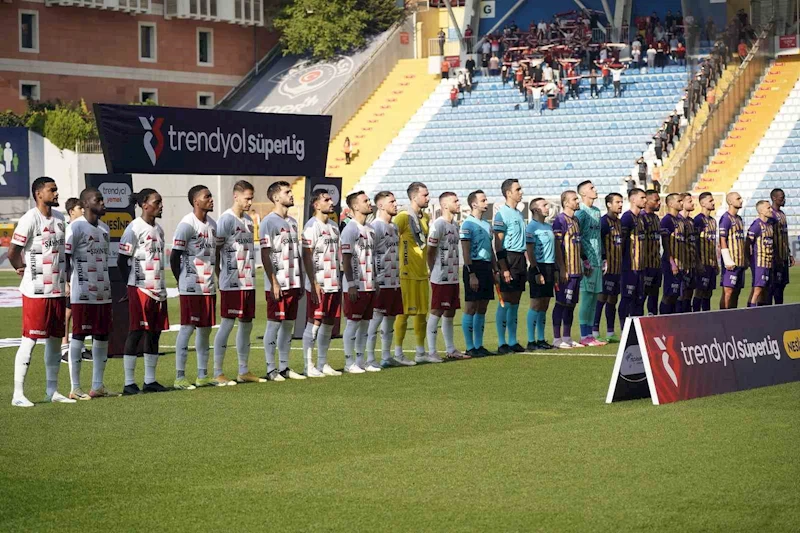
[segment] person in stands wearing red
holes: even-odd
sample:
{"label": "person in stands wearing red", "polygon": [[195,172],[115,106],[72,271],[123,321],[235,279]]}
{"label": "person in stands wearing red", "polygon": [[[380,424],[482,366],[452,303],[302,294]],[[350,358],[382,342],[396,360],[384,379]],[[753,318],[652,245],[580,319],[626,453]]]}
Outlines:
{"label": "person in stands wearing red", "polygon": [[458,102],[459,92],[458,88],[455,86],[453,86],[450,91],[450,95],[451,107],[456,107]]}

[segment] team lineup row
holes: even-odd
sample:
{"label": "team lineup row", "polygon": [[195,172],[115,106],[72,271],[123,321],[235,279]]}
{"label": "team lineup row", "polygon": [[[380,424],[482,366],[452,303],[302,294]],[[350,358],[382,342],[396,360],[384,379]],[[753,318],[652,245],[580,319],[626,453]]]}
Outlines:
{"label": "team lineup row", "polygon": [[[541,197],[530,202],[533,219],[527,226],[518,208],[523,192],[518,180],[509,179],[501,187],[505,201],[490,224],[482,218],[490,205],[482,190],[468,196],[471,213],[458,227],[459,198],[450,191],[439,196],[442,215],[432,223],[425,211],[430,201],[427,187],[418,181],[408,186],[409,209],[399,214],[394,194],[382,191],[373,198],[377,211],[373,223],[365,223],[374,208],[364,191],[351,192],[345,199],[354,217],[339,234],[331,195],[317,190],[309,200],[313,215],[301,230],[287,211],[295,204],[289,183],[274,182],[266,192],[275,209],[260,223],[259,238],[267,304],[267,323],[264,339],[267,376],[258,377],[248,370],[250,339],[255,311],[255,251],[252,220],[248,215],[255,189],[246,180],[235,183],[232,206],[216,221],[209,216],[215,205],[207,186],[192,186],[187,196],[193,210],[177,226],[168,263],[178,283],[181,319],[177,341],[175,389],[341,375],[326,362],[335,320],[345,314],[344,344],[346,373],[377,372],[386,367],[442,362],[435,349],[440,321],[448,360],[493,354],[482,344],[486,311],[497,287],[501,300],[497,313],[498,353],[604,345],[598,332],[604,308],[609,336],[613,342],[617,299],[620,319],[644,314],[644,300],[651,314],[708,310],[722,259],[722,308],[736,307],[747,266],[753,270],[752,306],[771,299],[780,304],[791,261],[782,190],[773,190],[772,201],[757,203],[758,216],[746,234],[738,213],[743,201],[737,193],[727,194],[728,209],[719,222],[719,243],[713,195],[700,194],[701,213],[691,220],[695,200],[687,193],[666,196],[667,214],[659,220],[661,197],[654,191],[630,190],[630,210],[622,215],[623,197],[615,192],[604,197],[608,213],[601,218],[595,186],[587,181],[561,195],[562,210],[549,225],[550,205]],[[45,339],[46,399],[65,403],[112,395],[103,384],[111,319],[111,289],[108,271],[110,233],[100,218],[106,213],[102,193],[90,187],[80,194],[85,214],[66,227],[63,216],[51,208],[59,205],[57,185],[45,176],[34,181],[32,191],[37,205],[22,217],[12,237],[9,259],[22,278],[23,337],[15,362],[13,406],[33,406],[22,391],[35,340]],[[169,327],[166,302],[164,232],[156,221],[163,211],[162,197],[151,188],[131,196],[142,212],[126,229],[119,244],[118,267],[128,282],[129,332],[125,347],[123,395],[140,393],[134,374],[139,346],[143,343],[145,367],[144,393],[169,390],[155,380],[160,333]],[[304,292],[307,299],[303,374],[292,371],[288,363],[294,321]],[[56,391],[67,298],[71,303],[73,322],[69,353],[71,392],[67,398]],[[80,389],[80,361],[86,335],[92,335],[93,383],[88,395]],[[528,313],[528,345],[524,349],[517,340],[518,305],[527,282],[530,286],[531,307]],[[460,276],[465,284],[464,332],[467,354],[455,348],[453,319],[460,303]],[[227,341],[238,319],[236,345],[239,367],[236,381],[222,373]],[[195,333],[198,375],[193,384],[185,374],[190,336]],[[417,357],[406,360],[402,348],[409,320],[413,316]],[[220,293],[220,329],[214,340],[213,375],[208,374],[211,326],[215,325],[217,289]],[[545,341],[546,314],[554,294],[553,345]],[[569,338],[575,308],[580,301],[581,343]],[[374,354],[379,331],[383,342],[380,362]],[[658,307],[658,294],[663,281],[663,299]],[[317,364],[312,362],[316,342]]]}

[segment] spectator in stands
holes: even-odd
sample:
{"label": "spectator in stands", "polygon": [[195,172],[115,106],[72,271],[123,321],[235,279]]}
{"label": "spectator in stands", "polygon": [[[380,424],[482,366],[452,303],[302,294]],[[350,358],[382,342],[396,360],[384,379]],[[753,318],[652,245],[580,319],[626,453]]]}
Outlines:
{"label": "spectator in stands", "polygon": [[596,69],[591,69],[589,77],[590,79],[590,97],[594,99],[595,98],[599,98],[599,93],[598,89],[597,78],[599,77]]}
{"label": "spectator in stands", "polygon": [[544,63],[542,70],[542,78],[545,83],[552,82],[554,78],[553,77],[553,70],[549,63]]}
{"label": "spectator in stands", "polygon": [[749,52],[747,45],[746,45],[744,40],[740,40],[738,47],[738,53],[740,61],[743,63],[747,56]]}
{"label": "spectator in stands", "polygon": [[543,18],[539,23],[537,27],[537,32],[536,36],[538,41],[542,41],[547,42],[548,30],[548,24]]}
{"label": "spectator in stands", "polygon": [[458,88],[454,85],[451,89],[449,95],[451,103],[451,107],[455,108],[458,104],[459,92]]}
{"label": "spectator in stands", "polygon": [[446,35],[445,34],[444,29],[440,29],[437,35],[440,52],[439,56],[444,56],[444,48],[446,39]]}
{"label": "spectator in stands", "polygon": [[482,55],[487,56],[491,53],[491,45],[489,41],[489,36],[487,36],[484,40],[482,45],[481,50]]}
{"label": "spectator in stands", "polygon": [[489,60],[489,74],[492,76],[498,76],[500,73],[500,59],[496,55],[492,55],[492,56]]}
{"label": "spectator in stands", "polygon": [[665,17],[664,22],[666,29],[668,32],[673,33],[674,23],[675,25],[675,19],[673,15],[672,14],[671,10],[668,10]]}
{"label": "spectator in stands", "polygon": [[664,40],[666,36],[666,33],[663,27],[659,24],[655,26],[654,32],[654,36],[655,40],[660,42]]}
{"label": "spectator in stands", "polygon": [[476,67],[476,63],[474,57],[470,56],[467,60],[465,64],[465,67],[469,73],[470,81],[471,81],[474,76],[474,72]]}
{"label": "spectator in stands", "polygon": [[639,182],[638,187],[645,189],[647,188],[647,175],[648,169],[647,164],[643,156],[636,161],[636,167],[635,171],[638,177]]}
{"label": "spectator in stands", "polygon": [[[635,49],[632,45],[631,53],[632,61],[632,66],[637,69],[641,68],[641,47],[636,47]],[[639,41],[634,41],[635,45]]]}
{"label": "spectator in stands", "polygon": [[489,74],[489,67],[488,69],[489,61],[489,55],[490,54],[486,53],[482,55],[481,71],[481,75],[484,76],[488,76]]}
{"label": "spectator in stands", "polygon": [[467,54],[473,54],[473,45],[472,40],[473,36],[473,32],[470,25],[468,24],[465,30],[463,35],[466,47]]}
{"label": "spectator in stands", "polygon": [[686,49],[683,43],[679,41],[676,49],[675,56],[677,61],[679,65],[686,66]]}
{"label": "spectator in stands", "polygon": [[614,98],[622,96],[621,77],[623,73],[628,67],[624,65],[621,65],[617,68],[608,67],[612,77],[614,88]]}
{"label": "spectator in stands", "polygon": [[491,52],[493,57],[499,57],[500,53],[500,39],[496,36],[492,36],[491,39]]}
{"label": "spectator in stands", "polygon": [[566,76],[566,80],[568,83],[568,96],[573,99],[579,99],[579,82],[581,77],[576,71],[572,64],[570,64],[567,69]]}
{"label": "spectator in stands", "polygon": [[716,26],[713,17],[709,16],[704,27],[704,32],[705,40],[712,42],[716,40]]}
{"label": "spectator in stands", "polygon": [[534,84],[533,83],[529,89],[529,109],[534,109],[538,110],[538,114],[542,116],[542,112],[543,106],[542,101],[543,87],[540,85]]}
{"label": "spectator in stands", "polygon": [[345,155],[346,165],[350,165],[351,161],[351,157],[352,151],[351,142],[349,138],[350,137],[346,137],[344,141],[343,147],[343,151]]}
{"label": "spectator in stands", "polygon": [[448,60],[447,59],[443,59],[441,66],[441,78],[444,79],[449,79],[450,64]]}
{"label": "spectator in stands", "polygon": [[[522,89],[524,76],[524,70],[521,64],[517,69],[515,73],[514,80],[514,86]],[[504,67],[505,69],[505,64]]]}
{"label": "spectator in stands", "polygon": [[652,43],[651,43],[646,51],[648,71],[654,69],[657,52]]}
{"label": "spectator in stands", "polygon": [[656,59],[655,63],[656,67],[660,67],[663,73],[667,60],[666,51],[666,44],[663,40],[659,40],[656,45]]}
{"label": "spectator in stands", "polygon": [[509,78],[509,70],[508,66],[504,64],[501,69],[501,78],[503,85],[507,85]]}

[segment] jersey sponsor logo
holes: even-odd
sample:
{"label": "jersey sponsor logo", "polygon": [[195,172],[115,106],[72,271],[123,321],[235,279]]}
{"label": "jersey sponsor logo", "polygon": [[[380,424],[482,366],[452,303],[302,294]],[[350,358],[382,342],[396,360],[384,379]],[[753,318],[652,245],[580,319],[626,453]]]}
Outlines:
{"label": "jersey sponsor logo", "polygon": [[26,244],[27,240],[27,236],[22,235],[14,232],[13,236],[13,240],[23,244],[23,245]]}

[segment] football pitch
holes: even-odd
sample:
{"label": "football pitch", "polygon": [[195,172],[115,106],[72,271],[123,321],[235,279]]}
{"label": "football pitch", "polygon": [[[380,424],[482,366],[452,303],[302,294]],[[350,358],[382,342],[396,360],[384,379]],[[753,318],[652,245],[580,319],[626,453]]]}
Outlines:
{"label": "football pitch", "polygon": [[[0,349],[0,531],[467,531],[797,531],[800,526],[798,443],[800,439],[800,382],[654,407],[648,399],[605,405],[616,345],[567,351],[499,356],[442,364],[388,369],[378,373],[101,399],[70,405],[40,403],[44,395],[43,346],[35,347],[25,391],[36,407],[24,410],[10,406],[15,348]],[[265,304],[260,290],[250,364],[255,373],[264,374],[263,342]],[[173,384],[175,332],[163,334],[164,355],[158,363],[158,382]],[[21,309],[0,309],[0,338],[20,336]],[[105,382],[111,390],[122,391],[122,359],[110,359]],[[800,302],[800,268],[793,269],[786,302]],[[342,340],[333,340],[329,359],[334,369],[343,367]],[[225,374],[236,375],[235,332],[226,355]],[[495,349],[494,305],[487,314],[486,346]],[[290,366],[302,371],[301,342],[294,340]],[[529,302],[525,296],[520,306],[520,342],[526,342],[525,314]],[[59,391],[69,392],[68,365],[61,365]],[[83,363],[83,390],[89,390],[92,363]],[[178,299],[169,299],[171,322],[178,323]],[[16,276],[0,272],[0,286],[16,285]],[[192,338],[187,377],[196,376]],[[456,345],[463,350],[459,313],[456,318]],[[413,350],[413,331],[409,329],[404,349]],[[137,364],[137,381],[142,384],[143,362]]]}

